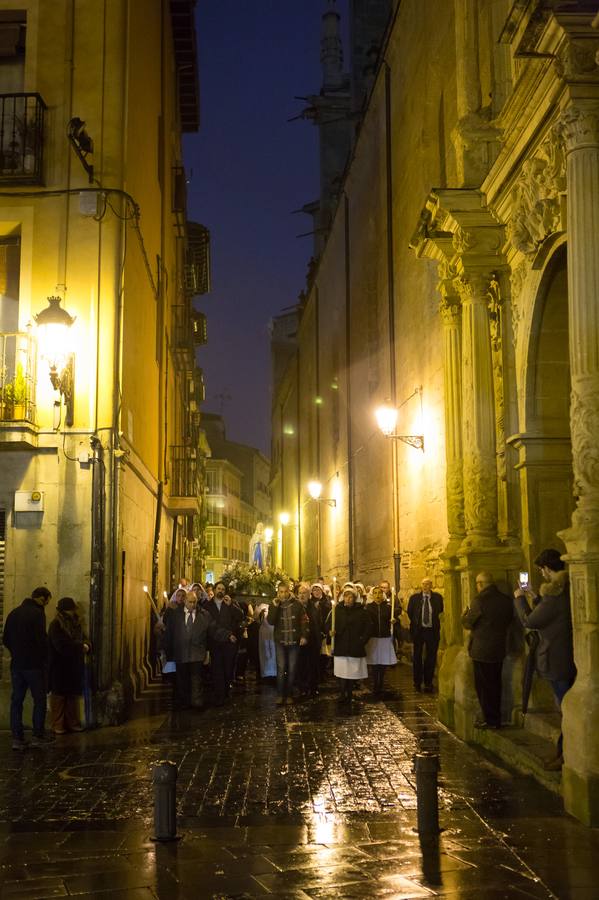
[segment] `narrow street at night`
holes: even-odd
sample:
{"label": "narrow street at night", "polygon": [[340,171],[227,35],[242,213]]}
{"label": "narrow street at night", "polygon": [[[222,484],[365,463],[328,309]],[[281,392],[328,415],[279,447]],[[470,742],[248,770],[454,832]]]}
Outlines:
{"label": "narrow street at night", "polygon": [[[202,712],[167,713],[168,697],[158,687],[143,716],[123,726],[60,738],[46,750],[16,758],[3,734],[0,799],[2,898],[37,899],[75,895],[140,900],[154,898],[248,898],[270,895],[283,898],[415,898],[436,896],[490,900],[502,898],[559,898],[563,900],[595,900],[599,835],[564,814],[560,799],[528,777],[516,775],[452,736],[435,718],[436,698],[414,693],[407,667],[399,666],[384,700],[375,703],[364,689],[350,713],[338,705],[335,687],[325,688],[318,699],[277,709],[273,687],[263,686],[258,693],[250,679],[227,708]],[[159,844],[150,841],[153,831],[151,764],[166,757],[178,764],[178,842]],[[416,798],[412,756],[422,750],[440,752],[440,837],[420,838],[416,832]]]}

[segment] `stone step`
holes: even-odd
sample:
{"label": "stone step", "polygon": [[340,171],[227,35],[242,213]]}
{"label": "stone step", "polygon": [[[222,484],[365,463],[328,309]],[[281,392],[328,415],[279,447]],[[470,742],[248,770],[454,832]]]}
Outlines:
{"label": "stone step", "polygon": [[539,735],[527,729],[510,726],[497,730],[476,730],[476,741],[521,773],[531,775],[548,789],[561,796],[561,772],[554,772],[548,771],[543,767],[546,761],[555,758],[556,752],[556,746],[555,741]]}
{"label": "stone step", "polygon": [[540,737],[550,741],[556,745],[561,729],[561,715],[557,710],[553,711],[538,711],[531,710],[523,718],[523,727],[528,731]]}

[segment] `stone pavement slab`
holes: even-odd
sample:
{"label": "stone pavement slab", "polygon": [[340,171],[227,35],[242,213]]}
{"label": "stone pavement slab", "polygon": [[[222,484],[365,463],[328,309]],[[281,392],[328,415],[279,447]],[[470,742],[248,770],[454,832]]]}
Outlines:
{"label": "stone pavement slab", "polygon": [[[558,898],[562,900],[598,900],[599,834],[563,814],[559,799],[529,778],[518,774],[454,738],[435,720],[435,697],[414,694],[409,671],[399,666],[385,702],[375,702],[365,690],[351,711],[338,705],[332,685],[313,701],[277,709],[271,689],[254,690],[251,681],[226,709],[142,717],[125,726],[65,737],[41,753],[14,754],[7,735],[0,736],[0,898],[94,897],[154,900],[272,896],[305,900],[320,898],[439,897],[491,900],[498,898]],[[163,845],[152,842],[151,764],[162,758],[172,759],[179,767],[178,802],[181,842]],[[438,751],[441,761],[439,801],[442,834],[426,841],[416,834],[416,800],[412,756],[421,749]]]}

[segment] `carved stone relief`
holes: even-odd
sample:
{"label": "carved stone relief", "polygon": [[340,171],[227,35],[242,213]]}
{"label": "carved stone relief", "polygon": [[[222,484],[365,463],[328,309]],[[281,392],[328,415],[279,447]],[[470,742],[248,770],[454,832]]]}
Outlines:
{"label": "carved stone relief", "polygon": [[480,534],[495,538],[496,532],[496,481],[495,460],[486,458],[476,453],[465,452],[464,457],[465,520],[466,531],[468,535]]}
{"label": "carved stone relief", "polygon": [[498,478],[502,481],[507,481],[504,386],[502,322],[503,308],[503,300],[497,275],[493,274],[487,295],[491,338],[493,376],[495,400],[497,467]]}
{"label": "carved stone relief", "polygon": [[572,444],[576,451],[573,455],[574,471],[574,493],[579,499],[579,508],[584,510],[594,518],[599,517],[599,395],[595,389],[595,379],[589,379],[591,383],[585,391],[581,385],[573,384],[571,398],[571,422]]}
{"label": "carved stone relief", "polygon": [[564,229],[561,213],[561,196],[566,192],[566,176],[565,157],[560,139],[561,124],[557,130],[553,129],[534,156],[523,163],[520,174],[512,191],[512,210],[507,229],[509,240],[513,247],[531,258],[546,238],[551,234]]}
{"label": "carved stone relief", "polygon": [[588,79],[588,75],[599,75],[599,68],[596,57],[597,49],[597,41],[587,39],[580,41],[571,40],[565,44],[555,62],[557,72],[560,77],[569,80],[575,80],[580,77]]}

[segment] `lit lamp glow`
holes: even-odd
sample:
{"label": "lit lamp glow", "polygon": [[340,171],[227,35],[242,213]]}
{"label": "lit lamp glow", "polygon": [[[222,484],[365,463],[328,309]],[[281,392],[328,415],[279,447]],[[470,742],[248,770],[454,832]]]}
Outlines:
{"label": "lit lamp glow", "polygon": [[[388,404],[384,404],[376,409],[375,414],[378,426],[384,436],[395,440],[399,440],[415,448],[424,451],[424,435],[402,435],[396,433],[398,417],[398,409]],[[419,390],[414,393],[421,393]]]}
{"label": "lit lamp glow", "polygon": [[313,480],[308,483],[308,491],[312,499],[316,500],[320,499],[322,492],[322,485],[319,481]]}
{"label": "lit lamp glow", "polygon": [[266,527],[264,530],[264,534],[265,540],[267,543],[271,543],[273,539],[273,528],[271,527]]}
{"label": "lit lamp glow", "polygon": [[49,366],[49,374],[53,388],[61,394],[65,404],[65,425],[73,426],[74,410],[74,359],[71,328],[76,319],[60,306],[61,301],[60,297],[52,296],[48,298],[48,306],[35,316],[41,358],[45,359]]}
{"label": "lit lamp glow", "polygon": [[382,433],[386,436],[390,436],[395,433],[398,416],[398,412],[396,408],[389,405],[383,405],[376,409],[375,414],[378,426]]}
{"label": "lit lamp glow", "polygon": [[290,520],[290,516],[289,513],[285,512],[281,512],[279,515],[279,521],[282,526],[286,526],[288,525]]}

